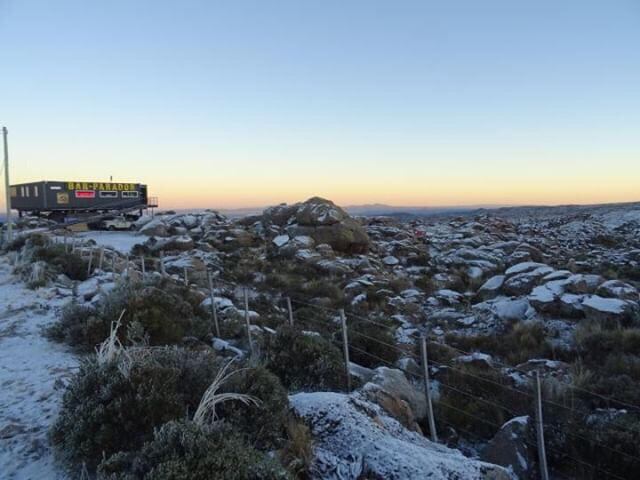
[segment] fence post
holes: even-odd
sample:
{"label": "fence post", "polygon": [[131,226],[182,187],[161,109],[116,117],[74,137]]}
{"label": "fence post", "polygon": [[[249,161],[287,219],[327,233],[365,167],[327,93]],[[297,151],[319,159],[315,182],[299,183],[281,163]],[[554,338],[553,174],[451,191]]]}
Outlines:
{"label": "fence post", "polygon": [[254,351],[251,332],[251,328],[249,316],[248,295],[248,290],[245,286],[244,291],[244,314],[246,327],[250,351],[250,352],[253,357]]}
{"label": "fence post", "polygon": [[146,272],[146,271],[144,255],[140,255],[141,265],[141,272],[144,279]]}
{"label": "fence post", "polygon": [[537,442],[541,480],[548,480],[549,478],[547,466],[546,454],[544,440],[542,409],[542,398],[539,371],[536,371],[536,420]]}
{"label": "fence post", "polygon": [[125,275],[128,279],[129,275],[129,255],[126,255],[125,260]]}
{"label": "fence post", "polygon": [[187,288],[189,286],[188,275],[188,269],[185,265],[184,270],[184,284]]}
{"label": "fence post", "polygon": [[287,306],[288,312],[288,317],[289,325],[292,326],[294,325],[294,321],[293,314],[291,299],[290,297],[286,297]]}
{"label": "fence post", "polygon": [[161,273],[163,277],[167,275],[166,274],[164,262],[164,251],[161,251],[160,254],[160,265]]}
{"label": "fence post", "polygon": [[347,329],[347,323],[345,313],[343,309],[340,309],[340,317],[342,330],[343,346],[343,350],[345,365],[346,374],[347,390],[349,392],[351,392],[351,382],[349,364],[350,364],[349,355],[349,349]]}
{"label": "fence post", "polygon": [[212,317],[213,317],[215,332],[217,338],[220,338],[220,332],[217,314],[217,308],[215,304],[214,291],[212,278],[211,273],[207,268],[207,278],[210,296]]}
{"label": "fence post", "polygon": [[103,267],[104,255],[104,248],[100,248],[99,261],[99,268],[101,271]]}
{"label": "fence post", "polygon": [[89,277],[91,273],[92,264],[93,258],[93,251],[90,247],[89,252],[89,258],[87,272],[87,277]]}
{"label": "fence post", "polygon": [[421,353],[423,370],[423,376],[425,393],[427,405],[427,410],[428,420],[431,438],[433,442],[437,442],[438,440],[433,411],[431,395],[430,382],[428,366],[427,345],[426,336],[420,336]]}

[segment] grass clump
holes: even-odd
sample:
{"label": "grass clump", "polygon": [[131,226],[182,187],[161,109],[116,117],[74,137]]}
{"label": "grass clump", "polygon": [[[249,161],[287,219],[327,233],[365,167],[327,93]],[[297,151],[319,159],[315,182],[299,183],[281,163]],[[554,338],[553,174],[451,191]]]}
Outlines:
{"label": "grass clump", "polygon": [[385,318],[375,317],[375,323],[371,323],[365,319],[361,319],[356,317],[348,323],[350,355],[350,360],[365,367],[374,368],[381,366],[393,366],[400,356],[401,352],[395,347],[396,341],[393,332],[393,323],[384,319]]}
{"label": "grass clump", "polygon": [[344,369],[344,364],[340,350],[329,341],[318,335],[306,334],[296,328],[288,327],[281,327],[275,335],[266,337],[264,348],[265,366],[279,378],[284,386],[290,391],[309,390],[342,390],[346,384]]}
{"label": "grass clump", "polygon": [[538,322],[532,323],[519,322],[512,325],[508,331],[500,335],[460,335],[448,334],[445,342],[463,351],[477,351],[490,354],[502,358],[507,364],[516,365],[532,358],[555,358],[558,352],[554,351],[547,339],[543,324]]}

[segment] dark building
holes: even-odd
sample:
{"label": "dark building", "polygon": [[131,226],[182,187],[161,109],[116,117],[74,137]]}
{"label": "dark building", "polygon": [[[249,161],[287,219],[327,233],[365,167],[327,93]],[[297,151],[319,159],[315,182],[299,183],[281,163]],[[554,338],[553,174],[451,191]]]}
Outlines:
{"label": "dark building", "polygon": [[43,215],[62,221],[66,216],[87,213],[140,210],[157,206],[157,200],[147,196],[147,186],[139,183],[89,182],[61,181],[41,181],[14,185],[10,186],[11,207],[18,211],[20,215],[27,213],[35,215]]}

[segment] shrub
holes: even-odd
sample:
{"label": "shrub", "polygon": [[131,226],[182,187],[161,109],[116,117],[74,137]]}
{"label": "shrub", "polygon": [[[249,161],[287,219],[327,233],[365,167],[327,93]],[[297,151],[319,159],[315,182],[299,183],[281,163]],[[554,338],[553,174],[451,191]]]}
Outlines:
{"label": "shrub", "polygon": [[218,412],[220,418],[231,425],[259,448],[275,448],[281,446],[285,433],[288,409],[288,396],[278,377],[263,367],[255,367],[241,370],[231,377],[221,389],[221,393],[230,392],[240,392],[260,400],[258,405],[246,404],[239,402],[228,402],[221,405]]}
{"label": "shrub", "polygon": [[331,300],[333,304],[339,304],[343,299],[343,292],[333,281],[316,279],[304,284],[303,291],[305,295],[316,298],[327,298]]}
{"label": "shrub", "polygon": [[355,318],[348,323],[348,328],[350,352],[350,360],[363,366],[373,368],[380,366],[393,366],[398,359],[401,353],[396,346],[395,338],[392,331],[393,323],[377,317],[375,319],[376,323],[372,323],[364,319]]}
{"label": "shrub", "polygon": [[78,465],[84,461],[91,470],[96,467],[105,452],[107,456],[117,452],[139,449],[144,442],[151,439],[153,430],[168,421],[184,417],[189,412],[194,412],[202,395],[214,378],[217,369],[213,354],[208,352],[194,352],[172,348],[145,349],[146,354],[132,364],[126,373],[114,362],[100,364],[95,358],[85,361],[69,385],[63,397],[61,412],[51,431],[52,444],[66,463]]}
{"label": "shrub", "polygon": [[281,327],[275,335],[266,337],[264,347],[265,363],[267,368],[278,376],[285,387],[290,390],[342,390],[346,384],[344,369],[344,363],[340,351],[329,341],[319,336],[304,334],[299,329],[288,327]]}
{"label": "shrub", "polygon": [[126,283],[119,286],[113,290],[95,307],[72,305],[63,310],[61,317],[48,331],[55,340],[64,341],[81,350],[90,351],[109,334],[111,322],[119,318],[123,310],[122,325],[119,335],[124,343],[126,331],[134,325],[141,335],[145,335],[151,345],[179,344],[186,335],[202,338],[207,334],[211,326],[206,314],[196,306],[183,287],[177,287],[170,284],[147,285]]}
{"label": "shrub", "polygon": [[99,469],[99,478],[114,480],[208,480],[214,478],[218,480],[276,480],[289,478],[287,472],[278,464],[260,452],[251,447],[232,431],[218,428],[205,429],[189,421],[174,421],[166,424],[153,434],[153,439],[145,443],[139,453],[119,453],[102,462]]}
{"label": "shrub", "polygon": [[63,273],[72,280],[85,281],[88,277],[88,263],[75,253],[67,252],[64,245],[51,245],[37,248],[34,252],[33,257],[33,261],[44,261],[54,268],[58,273]]}

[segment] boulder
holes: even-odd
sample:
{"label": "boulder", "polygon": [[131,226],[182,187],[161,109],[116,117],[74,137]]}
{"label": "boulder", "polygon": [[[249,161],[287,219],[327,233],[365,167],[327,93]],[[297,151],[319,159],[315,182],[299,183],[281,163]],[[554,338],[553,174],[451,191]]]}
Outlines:
{"label": "boulder", "polygon": [[167,225],[163,221],[159,219],[155,219],[145,224],[140,228],[139,233],[149,236],[161,237],[165,237],[169,236],[169,230]]}
{"label": "boulder", "polygon": [[596,294],[603,297],[624,299],[627,300],[638,301],[640,297],[637,289],[630,284],[617,280],[610,280],[601,284],[596,290]]}
{"label": "boulder", "polygon": [[527,416],[513,418],[505,423],[482,451],[481,459],[488,462],[506,467],[512,471],[519,480],[536,479],[536,451],[531,445],[535,445],[533,437],[533,423],[531,417]]}
{"label": "boulder", "polygon": [[460,452],[432,442],[420,434],[407,429],[394,419],[388,416],[382,408],[356,394],[349,395],[329,392],[299,393],[289,397],[293,411],[310,427],[314,442],[314,457],[309,477],[321,480],[353,480],[365,478],[392,480],[421,480],[428,478],[435,480],[447,480],[455,478],[469,480],[482,479],[507,480],[512,478],[505,468],[464,457]]}
{"label": "boulder", "polygon": [[635,320],[639,313],[639,308],[638,303],[627,300],[612,298],[607,298],[596,295],[589,295],[584,298],[582,302],[586,318],[604,322],[609,322],[627,324]]}
{"label": "boulder", "polygon": [[488,280],[478,289],[477,296],[480,300],[488,300],[497,296],[504,283],[505,275],[496,275]]}
{"label": "boulder", "polygon": [[348,215],[344,210],[328,200],[317,197],[313,197],[307,201],[289,206],[283,205],[267,208],[262,214],[262,224],[266,227],[273,225],[285,229],[289,237],[309,237],[317,244],[329,244],[333,250],[349,253],[365,253],[368,249],[370,241],[366,231],[360,223]]}
{"label": "boulder", "polygon": [[426,415],[426,402],[424,393],[416,389],[409,381],[406,376],[401,370],[384,367],[379,367],[374,370],[374,375],[370,382],[379,386],[386,391],[402,400],[406,401],[415,415],[415,419],[422,420]]}

